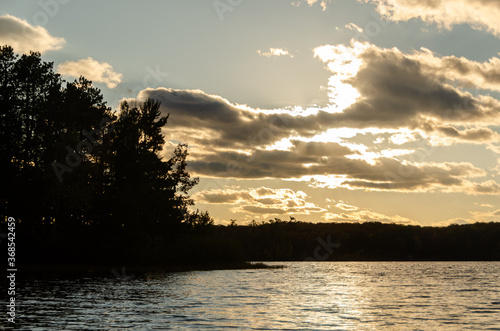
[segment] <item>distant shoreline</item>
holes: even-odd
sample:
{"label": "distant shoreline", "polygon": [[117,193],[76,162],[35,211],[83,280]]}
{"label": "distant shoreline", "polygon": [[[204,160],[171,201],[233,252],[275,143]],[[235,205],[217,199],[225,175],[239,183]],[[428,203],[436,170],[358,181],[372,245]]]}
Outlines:
{"label": "distant shoreline", "polygon": [[77,272],[92,273],[110,273],[113,271],[120,273],[122,269],[132,273],[135,272],[173,272],[196,271],[222,270],[247,269],[273,269],[282,268],[285,266],[273,266],[258,262],[244,262],[240,263],[215,264],[197,265],[175,265],[169,266],[147,265],[99,265],[77,264],[34,264],[20,265],[17,269],[20,274],[25,273],[50,272],[65,273]]}
{"label": "distant shoreline", "polygon": [[265,263],[312,262],[324,262],[328,263],[335,262],[500,262],[499,260],[338,260],[316,261],[286,260],[281,261],[272,261],[252,262],[217,264],[195,265],[175,265],[169,266],[147,265],[99,265],[77,264],[30,264],[18,266],[17,270],[21,273],[36,273],[40,272],[53,273],[70,273],[74,272],[85,273],[112,273],[112,271],[119,273],[124,270],[128,273],[141,272],[150,272],[154,273],[173,272],[203,271],[220,270],[234,270],[257,269],[281,269],[287,267],[284,265],[270,265]]}

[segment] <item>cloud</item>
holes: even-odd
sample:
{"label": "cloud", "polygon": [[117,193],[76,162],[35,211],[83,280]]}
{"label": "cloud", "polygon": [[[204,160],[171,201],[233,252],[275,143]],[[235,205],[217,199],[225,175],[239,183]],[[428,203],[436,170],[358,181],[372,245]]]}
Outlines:
{"label": "cloud", "polygon": [[471,224],[471,221],[460,218],[455,218],[451,219],[439,222],[432,224],[432,226],[437,227],[446,227],[452,225],[458,225]]}
{"label": "cloud", "polygon": [[369,191],[418,191],[422,192],[429,191],[438,190],[442,188],[452,188],[459,190],[469,183],[463,178],[483,176],[485,172],[469,163],[420,163],[400,162],[396,160],[387,158],[380,158],[374,166],[366,167],[362,175],[350,175],[343,184],[349,188],[358,189],[363,189]]}
{"label": "cloud", "polygon": [[471,224],[479,222],[487,223],[492,222],[500,222],[500,209],[492,211],[471,211],[470,214],[472,215],[471,218],[464,219],[462,218],[457,218],[439,222],[432,224],[432,226],[443,226],[443,227],[455,224],[461,225],[462,224]]}
{"label": "cloud", "polygon": [[301,5],[300,4],[305,2],[306,3],[310,6],[313,6],[314,4],[319,2],[321,7],[322,7],[322,10],[325,11],[327,7],[327,4],[331,3],[331,0],[298,0],[296,1],[292,1],[292,5],[297,6],[297,7]]}
{"label": "cloud", "polygon": [[169,121],[169,126],[174,129],[178,129],[182,139],[184,133],[189,132],[188,137],[191,142],[202,145],[209,150],[215,147],[219,148],[246,149],[252,150],[257,147],[268,145],[290,136],[296,130],[305,135],[310,128],[314,131],[316,125],[313,118],[305,120],[309,122],[308,126],[293,115],[283,111],[262,111],[241,105],[233,104],[220,96],[207,94],[200,90],[179,90],[168,88],[159,88],[155,89],[146,89],[140,92],[137,99],[143,100],[149,97],[160,101],[162,111],[166,114],[171,114]]}
{"label": "cloud", "polygon": [[482,183],[472,183],[468,189],[469,193],[472,194],[494,194],[499,195],[500,193],[500,185],[494,181],[490,180]]}
{"label": "cloud", "polygon": [[[405,162],[382,156],[369,162],[363,159],[363,154],[349,147],[336,142],[319,142],[294,139],[293,136],[312,136],[323,131],[338,124],[331,121],[331,117],[342,118],[346,114],[330,113],[323,111],[305,116],[257,110],[244,106],[232,104],[227,100],[218,96],[209,95],[199,90],[178,90],[161,88],[144,90],[139,94],[139,99],[150,97],[161,101],[162,112],[171,114],[169,121],[169,132],[181,140],[190,143],[192,147],[189,165],[191,170],[202,176],[229,178],[267,178],[296,179],[311,176],[336,176],[344,179],[337,185],[353,189],[411,191],[423,191],[449,187],[459,187],[465,184],[465,178],[483,176],[485,172],[468,163],[445,163],[441,164]],[[281,139],[288,139],[289,147],[283,150],[268,149],[264,148]],[[176,134],[184,132],[184,136]]]}
{"label": "cloud", "polygon": [[[403,161],[400,156],[408,155],[409,160],[425,147],[421,143],[447,140],[453,142],[492,144],[499,139],[493,127],[500,123],[500,102],[492,97],[472,95],[452,83],[470,81],[470,70],[462,70],[456,65],[450,65],[450,61],[425,50],[405,54],[397,49],[385,49],[366,43],[353,42],[349,45],[324,45],[314,49],[314,53],[333,74],[329,81],[331,105],[321,108],[258,109],[233,103],[219,96],[208,94],[200,90],[181,90],[169,88],[146,89],[140,92],[137,99],[143,100],[149,97],[160,101],[162,113],[170,115],[167,133],[191,145],[190,169],[200,176],[231,178],[274,178],[311,181],[312,185],[323,185],[373,191],[460,191],[471,194],[494,194],[496,187],[492,184],[479,184],[475,189],[468,179],[487,175],[484,171],[467,162],[432,163]],[[419,147],[404,149],[377,149],[373,152],[359,142],[356,132],[387,132],[386,144],[412,144]],[[480,65],[473,65],[476,74],[486,70]],[[431,150],[424,150],[422,161],[431,154]],[[348,137],[353,138],[353,142],[347,142]]]}
{"label": "cloud", "polygon": [[[475,97],[469,93],[449,84],[447,80],[469,81],[466,72],[462,75],[435,56],[424,51],[406,54],[396,49],[384,49],[370,44],[353,42],[349,48],[343,45],[329,45],[317,47],[314,51],[316,56],[320,58],[335,75],[333,77],[335,84],[330,84],[330,91],[333,96],[341,95],[337,90],[339,86],[349,86],[355,89],[361,97],[340,112],[336,114],[336,123],[351,127],[406,128],[414,129],[418,128],[427,131],[434,131],[439,123],[458,124],[473,124],[484,125],[491,121],[498,123],[500,118],[500,102],[490,97],[482,96]],[[446,76],[446,72],[450,72],[450,77]],[[336,77],[341,73],[341,79]]]}
{"label": "cloud", "polygon": [[[454,71],[439,57],[424,51],[406,55],[396,49],[384,49],[370,44],[354,43],[350,46],[340,45],[333,46],[327,45],[315,48],[315,56],[319,57],[334,74],[330,79],[328,87],[332,104],[324,108],[311,109],[294,112],[288,109],[274,110],[253,109],[247,106],[234,104],[219,96],[207,94],[199,90],[147,89],[140,92],[138,99],[150,97],[160,100],[166,113],[172,113],[171,124],[188,130],[203,127],[203,137],[193,132],[199,144],[215,143],[219,146],[230,146],[245,149],[252,149],[259,146],[268,145],[293,136],[310,137],[334,128],[365,128],[422,130],[430,134],[438,134],[459,141],[494,141],[498,136],[485,127],[500,122],[500,101],[486,96],[474,96],[449,84],[445,73],[449,71],[455,80],[469,80],[459,75],[459,69]],[[464,125],[468,126],[465,131],[459,128]]]}
{"label": "cloud", "polygon": [[420,223],[408,218],[397,215],[391,216],[368,210],[365,210],[358,207],[345,204],[340,202],[336,204],[334,209],[340,209],[340,211],[333,210],[324,214],[323,219],[328,222],[347,222],[358,223],[371,222],[392,223],[406,225],[420,225]]}
{"label": "cloud", "polygon": [[413,163],[382,157],[371,163],[361,159],[351,159],[346,157],[354,152],[345,147],[335,143],[325,143],[303,142],[294,141],[294,147],[289,151],[269,150],[257,150],[249,155],[241,153],[228,151],[210,154],[199,155],[192,153],[192,158],[189,164],[192,170],[199,175],[227,178],[258,178],[303,179],[319,176],[335,176],[342,179],[333,186],[372,191],[429,191],[450,188],[459,189],[468,184],[466,178],[484,176],[485,172],[469,163]]}
{"label": "cloud", "polygon": [[491,204],[483,203],[474,203],[475,205],[479,205],[481,207],[492,208],[495,207]]}
{"label": "cloud", "polygon": [[277,57],[282,56],[288,56],[292,58],[295,57],[291,54],[290,54],[288,50],[285,50],[281,48],[270,48],[269,51],[265,52],[261,51],[262,50],[257,50],[257,53],[262,56],[268,57],[277,56]]}
{"label": "cloud", "polygon": [[454,138],[458,138],[461,140],[468,140],[474,142],[495,141],[499,141],[499,135],[491,129],[487,128],[477,128],[461,130],[461,131],[451,126],[437,126],[436,130],[444,135],[444,136]]}
{"label": "cloud", "polygon": [[363,29],[358,26],[357,25],[353,23],[348,23],[350,24],[346,24],[345,27],[346,28],[350,30],[356,31],[360,33],[364,32],[363,31]]}
{"label": "cloud", "polygon": [[82,76],[94,82],[105,83],[110,88],[114,88],[121,82],[122,74],[115,72],[110,64],[103,62],[102,63],[95,60],[90,57],[76,61],[69,61],[62,63],[58,66],[58,71],[60,74],[77,78]]}
{"label": "cloud", "polygon": [[17,53],[29,53],[29,51],[36,51],[42,53],[51,50],[57,50],[62,48],[62,46],[65,42],[64,38],[51,36],[46,29],[40,26],[32,26],[26,21],[16,17],[6,14],[1,16],[0,17],[0,44],[6,44],[12,46]]}
{"label": "cloud", "polygon": [[400,145],[404,144],[408,142],[411,142],[416,140],[415,134],[413,134],[406,132],[401,132],[394,134],[389,137],[389,141],[394,144],[396,145]]}
{"label": "cloud", "polygon": [[199,203],[218,204],[233,204],[244,201],[249,201],[255,198],[247,191],[228,189],[223,190],[210,190],[198,192],[192,196]]}
{"label": "cloud", "polygon": [[[463,57],[449,56],[441,57],[422,47],[421,50],[409,55],[409,57],[421,63],[421,68],[424,74],[435,75],[441,81],[445,82],[449,80],[454,81],[466,87],[480,89],[487,89],[495,91],[500,91],[500,57],[491,57],[488,61],[482,62],[472,61]],[[474,106],[465,103],[463,106]]]}
{"label": "cloud", "polygon": [[358,207],[347,204],[340,201],[335,206],[335,207],[344,211],[355,211],[359,209]]}
{"label": "cloud", "polygon": [[414,18],[418,18],[427,23],[435,23],[441,28],[450,29],[456,25],[465,23],[476,29],[486,30],[499,38],[500,34],[500,22],[497,17],[500,17],[500,2],[493,0],[427,0],[423,1],[407,0],[357,0],[360,2],[370,2],[376,4],[378,12],[387,19],[393,21],[407,21]]}
{"label": "cloud", "polygon": [[197,203],[226,204],[237,205],[230,210],[236,213],[240,212],[245,213],[269,215],[298,214],[305,214],[307,215],[324,211],[324,209],[319,207],[313,203],[307,201],[307,194],[301,191],[294,191],[290,189],[275,189],[265,187],[246,189],[237,190],[231,189],[206,190],[198,192],[192,196]]}
{"label": "cloud", "polygon": [[500,209],[496,209],[498,210],[490,211],[476,211],[470,212],[472,215],[472,220],[469,222],[500,222]]}
{"label": "cloud", "polygon": [[466,193],[472,195],[496,195],[500,194],[500,185],[493,180],[489,180],[482,182],[472,182],[468,180],[461,180],[461,187],[455,187],[451,186],[444,190],[444,192],[459,192]]}

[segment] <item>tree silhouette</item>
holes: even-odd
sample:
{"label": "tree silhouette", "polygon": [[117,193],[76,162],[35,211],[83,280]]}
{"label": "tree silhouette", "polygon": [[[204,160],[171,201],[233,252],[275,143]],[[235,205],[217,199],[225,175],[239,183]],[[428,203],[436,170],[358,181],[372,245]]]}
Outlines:
{"label": "tree silhouette", "polygon": [[181,144],[175,149],[174,154],[169,160],[163,161],[160,154],[165,142],[161,129],[167,122],[168,116],[161,116],[160,103],[149,99],[138,106],[133,107],[126,102],[122,102],[120,115],[117,121],[113,139],[112,148],[116,158],[111,171],[114,176],[114,184],[113,197],[115,213],[115,222],[133,232],[142,231],[154,233],[158,231],[179,231],[182,223],[187,218],[187,207],[193,202],[185,195],[199,180],[192,179],[186,169],[187,146]]}
{"label": "tree silhouette", "polygon": [[3,45],[0,49],[0,185],[1,221],[5,222],[7,216],[12,216],[22,223],[26,238],[31,238],[39,244],[47,246],[55,240],[84,244],[87,239],[95,241],[104,238],[112,243],[131,236],[156,235],[173,238],[187,231],[191,225],[188,209],[192,202],[187,193],[199,181],[186,171],[187,145],[179,144],[171,157],[164,158],[162,154],[165,138],[162,131],[169,116],[162,116],[159,102],[149,99],[135,106],[123,101],[117,116],[105,103],[100,90],[94,87],[90,81],[82,77],[73,82],[65,82],[53,69],[53,63],[42,61],[40,53],[17,56],[11,47]]}
{"label": "tree silhouette", "polygon": [[47,155],[53,144],[51,125],[59,110],[62,90],[60,76],[52,71],[52,63],[46,63],[42,61],[39,53],[32,52],[28,55],[15,56],[11,47],[5,46],[0,49],[0,68],[1,72],[0,93],[2,132],[2,144],[0,160],[2,175],[1,195],[5,202],[14,213],[24,218],[34,226],[40,225],[47,217],[47,211],[51,208],[45,204],[44,194],[40,194],[46,187]]}

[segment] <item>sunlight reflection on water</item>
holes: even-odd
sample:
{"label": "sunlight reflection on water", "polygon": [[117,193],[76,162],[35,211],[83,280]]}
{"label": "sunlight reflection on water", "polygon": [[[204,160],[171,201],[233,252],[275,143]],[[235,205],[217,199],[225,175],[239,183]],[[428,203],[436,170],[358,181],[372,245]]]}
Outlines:
{"label": "sunlight reflection on water", "polygon": [[261,330],[276,329],[299,330],[368,330],[449,329],[500,330],[500,285],[498,281],[500,262],[280,262],[271,264],[287,265],[284,269],[198,271],[161,274],[136,274],[121,278],[110,275],[70,277],[55,279],[27,279],[19,282],[17,326],[29,330],[65,329],[69,330],[130,329],[160,330],[172,328],[185,329],[248,329]]}

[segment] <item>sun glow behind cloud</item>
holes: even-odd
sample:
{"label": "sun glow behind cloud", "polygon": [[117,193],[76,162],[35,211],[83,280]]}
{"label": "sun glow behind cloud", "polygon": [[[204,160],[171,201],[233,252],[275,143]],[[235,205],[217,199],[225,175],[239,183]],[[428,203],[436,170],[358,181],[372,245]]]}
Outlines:
{"label": "sun glow behind cloud", "polygon": [[[192,147],[192,169],[196,175],[235,180],[280,180],[301,183],[313,188],[343,189],[348,191],[413,193],[458,192],[468,195],[489,195],[496,193],[499,186],[495,180],[487,177],[491,172],[485,171],[473,162],[433,162],[440,157],[433,154],[435,146],[450,146],[454,144],[488,144],[493,149],[497,135],[490,126],[498,122],[498,101],[492,97],[472,94],[463,89],[464,85],[479,86],[486,77],[495,77],[495,58],[483,63],[450,56],[444,57],[425,49],[406,53],[396,48],[386,49],[370,43],[352,41],[348,44],[324,45],[314,48],[312,57],[319,59],[331,74],[324,88],[328,93],[329,103],[325,106],[305,107],[296,105],[272,109],[263,109],[235,103],[214,94],[208,94],[200,90],[148,89],[141,92],[140,98],[155,97],[161,101],[165,113],[172,113],[170,125],[177,132],[202,128],[210,135],[189,134],[185,137]],[[361,220],[390,220],[410,224],[411,219],[398,216],[390,216],[361,208],[348,216],[343,215],[348,211],[332,212],[324,220],[344,221]],[[231,210],[235,213],[250,213],[262,215],[290,213],[293,209],[285,209],[276,204],[272,207],[262,205],[268,198],[252,200],[253,206],[249,203]],[[269,52],[258,51],[260,55],[267,57],[289,55],[285,49],[270,49]],[[500,85],[500,80],[490,79],[488,87],[496,90]]]}
{"label": "sun glow behind cloud", "polygon": [[342,45],[333,46],[327,45],[316,47],[314,50],[314,57],[318,57],[322,62],[327,63],[327,67],[334,75],[329,78],[328,87],[330,101],[333,106],[328,109],[334,112],[340,112],[354,103],[361,96],[357,89],[347,82],[356,75],[360,68],[362,61],[358,56],[368,47],[361,43],[355,42],[351,48],[346,47]]}
{"label": "sun glow behind cloud", "polygon": [[[486,175],[477,167],[465,162],[435,163],[426,160],[432,153],[432,139],[450,139],[458,143],[467,142],[482,143],[493,136],[490,129],[482,127],[498,114],[495,109],[497,101],[473,96],[446,80],[444,67],[453,70],[454,80],[464,80],[464,76],[469,74],[451,66],[449,61],[425,50],[406,54],[396,49],[384,49],[371,44],[352,41],[349,45],[324,45],[314,49],[314,56],[320,58],[332,74],[329,83],[331,104],[326,107],[290,107],[278,109],[261,109],[231,103],[227,99],[198,90],[148,89],[141,92],[140,98],[153,97],[161,101],[166,113],[171,113],[173,130],[188,130],[201,127],[217,136],[215,140],[196,135],[185,138],[195,140],[192,166],[196,173],[206,176],[241,178],[279,178],[285,180],[299,180],[318,187],[342,187],[350,190],[406,192],[449,192],[462,189],[466,194],[491,194],[497,189],[491,183],[479,182],[473,185],[467,178]],[[337,91],[350,88],[356,92],[345,99]],[[402,87],[406,93],[397,93]],[[415,154],[423,149],[425,153]],[[418,144],[408,145],[418,140]]]}

